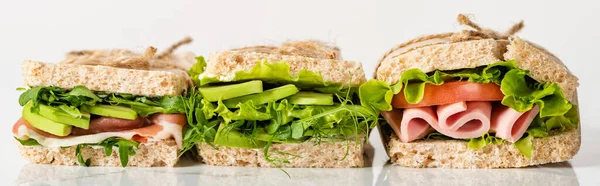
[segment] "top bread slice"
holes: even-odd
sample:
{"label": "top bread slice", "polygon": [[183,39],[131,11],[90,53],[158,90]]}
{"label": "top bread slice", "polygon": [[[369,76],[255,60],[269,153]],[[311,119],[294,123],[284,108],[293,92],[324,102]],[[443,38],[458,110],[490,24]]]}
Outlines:
{"label": "top bread slice", "polygon": [[557,83],[561,88],[566,99],[573,103],[576,89],[578,85],[578,78],[574,76],[560,60],[544,49],[532,43],[517,37],[512,37],[508,40],[482,39],[457,42],[449,42],[451,38],[438,38],[422,41],[399,49],[383,58],[376,70],[375,77],[376,79],[385,81],[390,84],[394,84],[398,82],[402,73],[408,69],[417,68],[425,72],[430,72],[436,70],[452,70],[470,68],[487,65],[501,61],[515,60],[517,66],[522,69],[531,71],[530,77],[540,82],[550,82]]}
{"label": "top bread slice", "polygon": [[342,60],[338,48],[320,42],[312,41],[303,41],[299,42],[292,42],[286,43],[279,47],[272,47],[264,46],[243,48],[213,53],[209,56],[203,76],[216,77],[223,81],[232,81],[235,72],[242,71],[249,71],[259,62],[265,61],[268,63],[287,62],[290,67],[290,72],[292,76],[297,76],[301,70],[307,70],[313,72],[320,73],[325,82],[342,84],[346,86],[357,86],[365,82],[366,78],[361,63]]}
{"label": "top bread slice", "polygon": [[73,88],[75,86],[82,85],[93,91],[102,91],[114,93],[129,94],[153,97],[166,96],[173,96],[180,95],[188,89],[189,85],[188,76],[186,72],[179,70],[142,70],[112,67],[97,65],[87,65],[59,63],[55,64],[51,63],[45,63],[28,60],[22,63],[22,70],[24,74],[24,82],[26,86],[56,86],[67,89]]}

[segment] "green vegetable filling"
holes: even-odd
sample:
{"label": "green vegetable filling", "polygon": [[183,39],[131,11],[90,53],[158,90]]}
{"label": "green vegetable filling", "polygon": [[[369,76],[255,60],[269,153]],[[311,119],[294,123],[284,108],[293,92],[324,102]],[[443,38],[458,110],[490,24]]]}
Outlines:
{"label": "green vegetable filling", "polygon": [[[181,96],[170,97],[166,96],[160,97],[154,97],[136,96],[128,94],[120,94],[91,91],[83,86],[76,86],[72,89],[65,89],[58,87],[31,87],[21,94],[19,99],[19,103],[23,107],[23,118],[29,122],[32,126],[40,130],[59,136],[68,136],[71,132],[71,127],[76,127],[84,129],[88,129],[90,123],[90,119],[96,116],[105,116],[133,120],[140,116],[146,117],[155,113],[186,113],[186,99]],[[109,138],[97,144],[79,144],[76,148],[76,154],[81,165],[88,166],[91,160],[84,160],[81,155],[80,148],[84,146],[104,146],[107,157],[112,153],[112,147],[118,147],[122,167],[127,165],[129,156],[135,155],[135,148],[139,145],[136,141],[114,138]],[[24,146],[40,145],[35,139],[21,140],[17,139]]]}
{"label": "green vegetable filling", "polygon": [[[199,57],[197,62],[189,72],[195,82],[200,86],[199,91],[191,91],[185,105],[189,125],[184,128],[184,148],[181,153],[188,151],[197,143],[205,143],[212,145],[247,148],[264,148],[266,157],[270,162],[279,161],[269,159],[268,148],[273,143],[298,143],[313,139],[317,144],[324,140],[358,140],[368,135],[368,131],[377,124],[379,111],[371,108],[353,104],[360,98],[356,93],[357,87],[348,87],[335,83],[325,82],[319,73],[302,70],[295,75],[291,74],[289,64],[285,62],[258,62],[252,70],[236,72],[232,78],[224,82],[217,78],[202,75],[206,63],[203,58]],[[219,88],[226,87],[227,91],[258,90],[259,84],[262,90],[243,95],[222,91],[211,91]],[[255,87],[248,86],[252,81]],[[237,96],[223,96],[234,94]]]}

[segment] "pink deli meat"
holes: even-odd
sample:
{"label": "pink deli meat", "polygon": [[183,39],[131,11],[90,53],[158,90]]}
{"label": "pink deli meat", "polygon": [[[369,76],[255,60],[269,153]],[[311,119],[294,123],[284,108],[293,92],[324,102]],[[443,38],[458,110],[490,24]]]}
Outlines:
{"label": "pink deli meat", "polygon": [[383,117],[386,119],[396,134],[402,142],[410,142],[424,137],[432,131],[432,128],[430,127],[430,123],[437,123],[437,115],[432,107],[420,107],[418,108],[410,108],[402,110],[391,110],[393,111],[382,112]]}
{"label": "pink deli meat", "polygon": [[437,111],[438,119],[439,123],[430,123],[432,127],[441,133],[447,136],[458,139],[474,138],[479,137],[488,132],[490,128],[490,122],[492,107],[491,102],[486,101],[474,102],[459,102],[451,104],[438,106]]}
{"label": "pink deli meat", "polygon": [[536,105],[530,110],[523,113],[517,111],[509,107],[502,105],[497,105],[494,110],[492,114],[491,121],[491,128],[490,132],[495,132],[496,137],[498,137],[510,142],[515,142],[521,138],[524,134],[532,122],[535,117],[539,112],[539,107]]}

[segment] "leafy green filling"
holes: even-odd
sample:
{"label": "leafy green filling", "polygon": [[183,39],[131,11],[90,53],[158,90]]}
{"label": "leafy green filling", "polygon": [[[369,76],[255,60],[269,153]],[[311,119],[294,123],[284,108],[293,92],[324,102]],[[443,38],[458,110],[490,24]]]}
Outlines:
{"label": "leafy green filling", "polygon": [[[251,80],[261,80],[271,85],[293,84],[302,90],[309,90],[332,94],[336,97],[335,104],[330,106],[316,105],[300,105],[292,104],[285,98],[263,104],[256,105],[251,101],[241,102],[232,108],[226,107],[222,100],[210,102],[203,98],[199,92],[193,91],[189,92],[190,97],[185,103],[186,113],[188,117],[188,126],[184,128],[184,147],[182,153],[188,151],[197,143],[206,143],[214,147],[221,146],[230,146],[246,148],[264,148],[266,161],[285,163],[283,159],[271,159],[267,149],[273,143],[299,143],[314,138],[318,144],[323,140],[342,140],[354,137],[358,140],[363,135],[368,135],[368,131],[377,124],[379,111],[359,105],[354,105],[356,87],[346,87],[340,84],[325,82],[319,73],[302,70],[296,75],[291,75],[289,63],[285,62],[269,63],[265,61],[257,63],[251,70],[236,72],[230,82],[221,82],[218,78],[202,76],[206,63],[203,58],[197,58],[198,61],[189,72],[195,82],[201,87],[218,83],[226,83],[241,82]],[[273,152],[293,157],[297,155],[286,154],[282,152]]]}
{"label": "leafy green filling", "polygon": [[156,97],[135,96],[130,94],[120,94],[101,92],[94,92],[83,86],[79,85],[70,90],[58,87],[31,87],[19,96],[19,103],[22,107],[30,101],[34,104],[31,112],[38,113],[40,104],[52,106],[60,109],[70,114],[74,117],[80,118],[82,115],[80,110],[82,106],[93,106],[97,104],[105,104],[127,106],[141,115],[145,117],[155,113],[185,113],[183,96],[168,97],[170,96]]}

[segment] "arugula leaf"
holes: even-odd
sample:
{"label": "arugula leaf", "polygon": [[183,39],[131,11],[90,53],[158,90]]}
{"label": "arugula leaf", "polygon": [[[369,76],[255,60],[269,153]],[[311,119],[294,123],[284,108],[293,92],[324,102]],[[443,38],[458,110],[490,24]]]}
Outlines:
{"label": "arugula leaf", "polygon": [[84,86],[80,85],[76,85],[78,86],[73,87],[73,89],[66,94],[69,96],[85,97],[89,98],[94,101],[98,102],[102,101],[99,97],[90,90]]}
{"label": "arugula leaf", "polygon": [[75,153],[77,157],[78,161],[78,163],[82,166],[89,167],[91,164],[91,159],[89,158],[84,161],[84,160],[81,153],[81,148],[85,146],[84,144],[80,144],[76,146],[76,150]]}
{"label": "arugula leaf", "polygon": [[57,108],[76,118],[80,118],[84,115],[80,112],[80,107],[85,105],[90,106],[94,106],[97,104],[107,104],[128,106],[142,116],[147,116],[156,113],[184,113],[185,111],[183,103],[185,98],[181,96],[170,97],[166,96],[153,98],[142,96],[136,96],[128,94],[118,94],[102,92],[93,92],[83,86],[79,85],[70,90],[57,87],[32,87],[20,95],[19,103],[23,105],[30,101],[33,103],[32,112],[37,113],[39,110],[39,105],[42,104]]}
{"label": "arugula leaf", "polygon": [[129,159],[129,156],[134,156],[136,153],[134,147],[137,148],[139,147],[139,143],[134,141],[128,140],[117,140],[115,144],[118,148],[118,151],[120,160],[122,167],[126,167],[128,163]]}
{"label": "arugula leaf", "polygon": [[34,105],[35,108],[39,102],[39,96],[42,89],[42,87],[34,87],[27,90],[23,93],[21,94],[19,98],[19,102],[20,106],[22,106],[26,105],[29,101],[33,101]]}
{"label": "arugula leaf", "polygon": [[185,113],[185,108],[184,104],[185,98],[181,96],[177,96],[173,97],[163,96],[159,101],[159,105],[163,108],[163,112],[166,113]]}
{"label": "arugula leaf", "polygon": [[21,145],[26,146],[40,146],[40,144],[35,139],[31,138],[24,140],[19,139],[15,137],[13,138],[16,139]]}
{"label": "arugula leaf", "polygon": [[91,163],[91,159],[84,160],[81,154],[81,148],[88,146],[100,146],[104,148],[104,152],[106,156],[111,156],[113,151],[113,147],[118,147],[118,151],[121,164],[122,167],[126,167],[128,163],[129,157],[136,154],[135,149],[139,148],[139,142],[131,140],[122,139],[122,138],[111,137],[104,140],[98,143],[80,144],[76,146],[76,155],[78,159],[79,164],[88,167]]}

